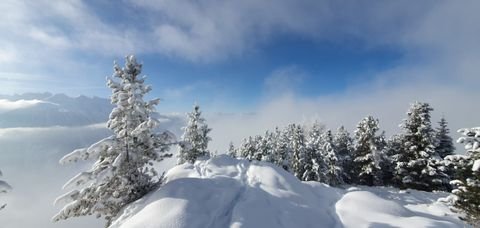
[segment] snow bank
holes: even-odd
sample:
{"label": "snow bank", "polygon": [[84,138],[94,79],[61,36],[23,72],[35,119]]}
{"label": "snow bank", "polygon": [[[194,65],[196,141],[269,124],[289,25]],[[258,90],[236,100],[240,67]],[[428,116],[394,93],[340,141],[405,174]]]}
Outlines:
{"label": "snow bank", "polygon": [[314,182],[301,182],[292,175],[273,165],[261,162],[251,162],[235,159],[222,155],[206,161],[198,161],[194,165],[184,164],[173,168],[166,175],[166,182],[163,187],[129,206],[124,211],[112,225],[113,228],[204,227],[214,228],[233,227],[300,227],[371,227],[377,225],[383,227],[393,226],[398,227],[464,227],[463,223],[442,204],[435,201],[446,195],[412,191],[408,193],[389,188],[351,188],[347,190],[332,187]]}

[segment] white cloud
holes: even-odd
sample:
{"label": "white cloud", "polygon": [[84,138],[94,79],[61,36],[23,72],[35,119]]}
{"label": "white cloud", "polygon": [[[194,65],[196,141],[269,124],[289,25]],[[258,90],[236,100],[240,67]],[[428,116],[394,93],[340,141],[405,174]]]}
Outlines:
{"label": "white cloud", "polygon": [[305,79],[307,75],[300,67],[293,65],[274,70],[267,78],[266,76],[264,83],[267,96],[274,96],[276,95],[295,92],[298,87]]}
{"label": "white cloud", "polygon": [[[372,115],[380,120],[380,126],[382,130],[386,130],[388,135],[399,133],[400,129],[398,126],[406,116],[410,103],[417,101],[429,102],[434,109],[432,120],[434,127],[441,116],[445,116],[452,131],[452,138],[458,137],[455,130],[465,127],[472,127],[478,125],[478,117],[471,113],[480,113],[480,107],[476,106],[472,97],[472,91],[464,90],[462,84],[453,83],[448,86],[431,81],[423,81],[419,79],[413,79],[413,81],[401,82],[399,86],[392,87],[388,85],[374,85],[352,88],[345,94],[335,94],[311,98],[303,97],[292,94],[286,94],[264,102],[255,109],[254,114],[210,116],[208,120],[212,129],[212,141],[211,146],[212,150],[224,151],[228,148],[228,144],[231,140],[238,146],[242,139],[251,135],[262,134],[266,130],[273,130],[277,125],[281,128],[291,123],[310,124],[317,120],[325,124],[329,128],[335,130],[342,125],[346,126],[352,132],[359,121],[368,115]],[[463,152],[462,148],[458,146],[459,152]]]}
{"label": "white cloud", "polygon": [[[313,97],[303,97],[295,93],[284,93],[263,101],[254,111],[255,115],[235,115],[218,117],[212,117],[212,148],[221,151],[227,149],[229,140],[239,143],[241,139],[249,135],[262,134],[264,130],[272,129],[276,126],[284,126],[290,123],[310,123],[317,118],[330,128],[334,129],[344,124],[349,130],[354,130],[356,124],[365,116],[372,115],[380,119],[381,128],[391,135],[400,132],[398,126],[404,118],[410,103],[417,101],[429,102],[434,107],[432,122],[438,121],[443,114],[449,122],[452,138],[458,137],[456,130],[460,128],[477,126],[480,108],[476,103],[476,92],[480,83],[480,49],[474,40],[480,40],[480,32],[474,29],[473,21],[480,17],[476,12],[480,4],[470,1],[459,4],[450,1],[443,2],[432,9],[405,33],[396,38],[396,42],[405,47],[405,58],[393,67],[376,73],[372,80],[357,82],[348,86],[344,91]],[[458,152],[463,153],[463,148],[457,144]]]}
{"label": "white cloud", "polygon": [[86,146],[110,134],[105,128],[105,124],[78,127],[57,127],[35,128],[12,128],[0,129],[0,145],[2,149],[0,156],[0,167],[4,174],[3,179],[13,186],[13,190],[6,195],[2,195],[2,202],[9,204],[2,212],[2,227],[100,227],[103,221],[92,218],[82,218],[56,223],[52,223],[50,219],[58,210],[53,204],[54,199],[63,193],[61,188],[65,181],[75,175],[77,171],[89,164],[80,164],[76,166],[62,167],[57,160],[74,149]]}
{"label": "white cloud", "polygon": [[322,1],[308,0],[304,1],[284,0],[276,0],[258,1],[254,0],[236,1],[222,1],[218,0],[200,1],[188,0],[184,1],[164,0],[143,0],[129,2],[150,13],[152,19],[148,24],[154,32],[157,50],[161,53],[188,59],[197,62],[205,62],[216,61],[257,51],[263,44],[279,36],[286,34],[309,40],[326,40],[332,42],[341,42],[345,40],[359,40],[369,47],[381,45],[400,45],[403,35],[409,31],[434,6],[443,3],[436,1],[422,1],[414,5],[405,1],[385,1],[365,3],[346,1]]}
{"label": "white cloud", "polygon": [[54,104],[52,103],[51,103],[35,99],[33,100],[26,100],[22,99],[20,100],[12,101],[5,99],[0,99],[0,113],[13,110],[18,109],[28,108],[39,104],[45,103]]}

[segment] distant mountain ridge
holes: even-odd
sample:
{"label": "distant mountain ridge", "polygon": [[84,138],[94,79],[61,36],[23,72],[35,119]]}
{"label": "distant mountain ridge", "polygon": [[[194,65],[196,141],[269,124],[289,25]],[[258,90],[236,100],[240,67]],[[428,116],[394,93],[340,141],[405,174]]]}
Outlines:
{"label": "distant mountain ridge", "polygon": [[[17,101],[31,101],[35,100],[40,101],[32,105],[2,112],[0,112],[0,128],[35,127],[68,126],[66,127],[82,126],[106,122],[113,107],[108,98],[82,96],[73,97],[63,94],[54,94],[46,92],[44,93],[30,93],[10,95],[0,95],[0,100]],[[185,125],[185,120],[183,115],[173,114],[160,114],[155,116],[161,121],[160,130],[168,129],[179,136],[181,133],[181,126]]]}
{"label": "distant mountain ridge", "polygon": [[30,100],[37,100],[44,101],[32,106],[10,110],[0,113],[0,128],[25,127],[37,127],[60,126],[80,126],[104,122],[108,120],[108,116],[113,107],[109,100],[105,98],[81,96],[75,97],[70,97],[64,94],[38,93],[25,93],[27,94],[5,95],[0,95],[0,99],[4,99],[9,101]]}

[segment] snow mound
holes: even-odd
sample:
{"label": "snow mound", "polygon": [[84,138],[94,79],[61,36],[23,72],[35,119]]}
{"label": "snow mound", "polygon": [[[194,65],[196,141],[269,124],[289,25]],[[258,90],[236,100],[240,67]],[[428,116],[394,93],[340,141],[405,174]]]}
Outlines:
{"label": "snow mound", "polygon": [[[440,209],[444,205],[424,204],[420,203],[411,205],[404,201],[397,202],[391,199],[386,199],[369,191],[356,191],[352,192],[347,192],[336,204],[336,211],[345,227],[439,227],[463,227],[460,222],[453,217],[448,218],[448,208]],[[417,198],[421,199],[420,195],[414,196],[410,198]]]}
{"label": "snow mound", "polygon": [[188,164],[178,165],[167,172],[164,186],[126,208],[111,227],[116,228],[204,227],[214,228],[233,227],[294,227],[298,228],[307,227],[443,227],[464,227],[463,223],[442,204],[435,200],[446,195],[413,191],[406,193],[390,188],[351,188],[347,190],[331,187],[317,182],[301,182],[292,175],[282,169],[267,163],[233,159],[224,155],[204,161],[197,161],[194,165]]}

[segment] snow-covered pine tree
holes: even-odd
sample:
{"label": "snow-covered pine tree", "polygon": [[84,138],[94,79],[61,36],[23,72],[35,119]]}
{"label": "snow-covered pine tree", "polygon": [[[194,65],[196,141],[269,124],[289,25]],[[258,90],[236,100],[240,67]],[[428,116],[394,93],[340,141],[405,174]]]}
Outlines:
{"label": "snow-covered pine tree", "polygon": [[325,179],[323,170],[326,170],[326,166],[324,161],[320,153],[321,153],[323,144],[322,139],[322,135],[323,127],[318,123],[314,123],[314,124],[308,133],[308,138],[306,144],[306,155],[304,168],[305,170],[301,180],[306,181],[319,181]]}
{"label": "snow-covered pine tree", "polygon": [[399,135],[393,135],[387,140],[385,148],[384,153],[387,158],[381,167],[384,173],[383,178],[383,184],[387,186],[391,186],[400,187],[403,185],[394,178],[395,168],[397,164],[400,154],[402,154],[403,146],[402,137]]}
{"label": "snow-covered pine tree", "polygon": [[233,158],[237,158],[237,151],[235,147],[234,146],[233,142],[230,142],[228,151],[228,155],[232,157]]}
{"label": "snow-covered pine tree", "polygon": [[249,137],[243,140],[242,144],[239,149],[240,156],[250,161],[255,160],[255,156],[257,149],[257,142],[254,137],[249,136]]}
{"label": "snow-covered pine tree", "polygon": [[270,162],[270,163],[274,163],[275,159],[274,158],[273,150],[274,136],[272,132],[266,131],[264,136],[261,139],[258,146],[258,152],[262,153],[261,154],[261,161]]}
{"label": "snow-covered pine tree", "polygon": [[183,128],[184,132],[181,138],[182,142],[179,147],[178,160],[177,164],[182,164],[188,162],[192,164],[199,158],[207,158],[211,155],[208,150],[208,144],[211,139],[208,135],[211,130],[206,123],[205,119],[201,115],[200,107],[196,104],[192,112],[187,114],[188,120],[187,126]]}
{"label": "snow-covered pine tree", "polygon": [[351,179],[353,156],[353,142],[348,131],[342,125],[337,131],[334,137],[333,141],[339,162],[342,169],[342,180],[346,183],[352,183]]}
{"label": "snow-covered pine tree", "polygon": [[397,180],[401,183],[403,188],[410,188],[427,191],[438,190],[445,190],[449,185],[448,176],[444,173],[445,167],[442,166],[441,159],[435,151],[435,144],[434,131],[431,126],[430,113],[433,110],[428,103],[414,102],[407,113],[408,117],[401,126],[404,132],[401,135],[403,144],[401,152],[397,157],[397,163],[394,174]]}
{"label": "snow-covered pine tree", "polygon": [[322,147],[321,152],[321,156],[325,162],[325,166],[326,170],[323,171],[323,175],[325,179],[320,181],[332,186],[336,186],[344,183],[342,179],[343,171],[339,160],[337,157],[337,152],[335,151],[335,147],[331,130],[326,130],[321,136]]}
{"label": "snow-covered pine tree", "polygon": [[305,158],[306,154],[305,141],[305,136],[304,131],[302,126],[295,124],[291,124],[287,126],[286,132],[289,142],[289,148],[291,152],[291,158],[292,156],[291,165],[291,171],[297,178],[301,180],[305,171]]}
{"label": "snow-covered pine tree", "polygon": [[73,189],[59,198],[54,203],[68,203],[51,220],[56,221],[73,217],[91,215],[102,216],[107,220],[106,227],[110,224],[116,215],[127,205],[143,196],[159,186],[161,180],[152,166],[154,161],[161,161],[170,154],[166,154],[174,138],[169,132],[157,133],[153,131],[159,122],[151,116],[155,113],[155,106],[159,103],[158,99],[145,102],[143,96],[150,91],[151,87],[144,84],[145,77],[139,77],[143,66],[137,62],[134,55],[126,56],[125,66],[121,67],[115,63],[113,77],[108,79],[107,85],[112,89],[111,103],[117,106],[111,111],[107,127],[114,132],[112,136],[103,139],[87,148],[76,150],[60,159],[60,164],[66,164],[76,162],[80,160],[91,160],[95,161],[91,168],[78,174],[64,185],[64,189]]}
{"label": "snow-covered pine tree", "polygon": [[449,155],[455,154],[454,153],[455,149],[452,138],[449,135],[450,130],[448,128],[447,124],[448,124],[444,117],[442,117],[437,128],[435,132],[436,145],[435,150],[437,153],[442,159]]}
{"label": "snow-covered pine tree", "polygon": [[465,174],[463,178],[459,180],[451,181],[458,187],[451,192],[457,197],[454,204],[454,207],[466,216],[461,217],[474,227],[480,227],[480,127],[475,128],[467,129],[462,129],[458,131],[464,135],[458,139],[458,143],[463,143],[467,152],[467,161],[468,159],[467,167],[471,172]]}
{"label": "snow-covered pine tree", "polygon": [[379,121],[371,116],[369,116],[360,121],[355,132],[353,162],[353,172],[352,177],[354,183],[371,186],[376,185],[382,185],[381,181],[382,177],[380,164],[384,158],[383,151],[383,147],[382,136],[377,134],[379,127],[378,125]]}
{"label": "snow-covered pine tree", "polygon": [[[12,189],[12,188],[6,181],[0,180],[0,194],[6,193]],[[4,209],[6,206],[6,204],[1,204],[0,206],[0,210]],[[0,170],[0,177],[2,176],[2,172]]]}
{"label": "snow-covered pine tree", "polygon": [[287,131],[283,131],[283,133],[277,126],[274,133],[273,134],[273,156],[274,162],[277,166],[281,167],[287,171],[291,171],[290,163],[291,165],[291,161],[288,136],[286,135]]}

